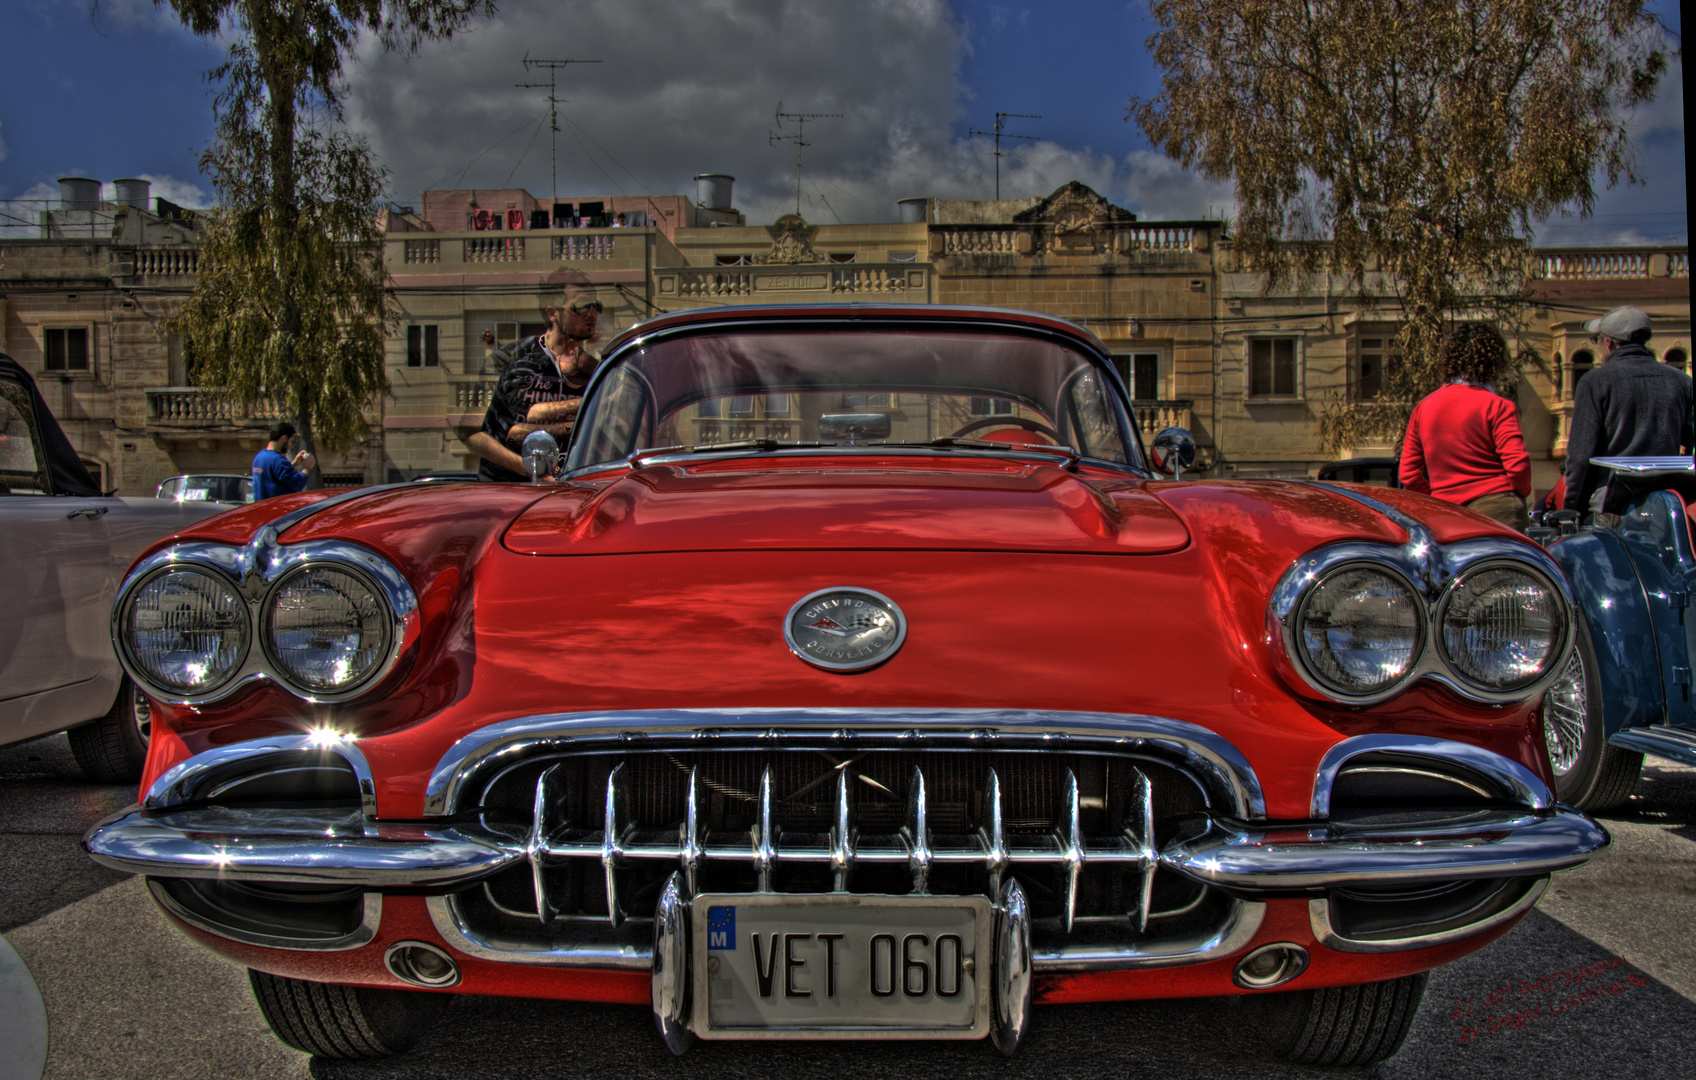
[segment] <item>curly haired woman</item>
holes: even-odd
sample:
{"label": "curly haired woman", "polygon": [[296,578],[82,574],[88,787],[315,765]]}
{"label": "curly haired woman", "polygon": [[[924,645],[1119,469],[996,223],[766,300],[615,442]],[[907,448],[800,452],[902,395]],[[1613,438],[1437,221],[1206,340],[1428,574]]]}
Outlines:
{"label": "curly haired woman", "polygon": [[1459,504],[1523,532],[1529,523],[1525,499],[1531,491],[1531,470],[1514,404],[1498,394],[1490,384],[1508,369],[1509,359],[1505,341],[1492,326],[1474,322],[1458,324],[1448,333],[1440,349],[1437,367],[1446,384],[1419,402],[1409,420],[1401,454],[1399,474],[1402,486]]}

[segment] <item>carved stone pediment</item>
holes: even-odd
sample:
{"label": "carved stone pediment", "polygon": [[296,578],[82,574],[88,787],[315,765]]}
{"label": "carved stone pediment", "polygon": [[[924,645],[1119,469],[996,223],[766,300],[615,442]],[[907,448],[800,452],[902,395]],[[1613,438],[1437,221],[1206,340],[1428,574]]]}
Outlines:
{"label": "carved stone pediment", "polygon": [[766,229],[774,241],[771,251],[754,259],[757,264],[795,264],[823,262],[814,250],[811,241],[817,230],[797,214],[786,214]]}
{"label": "carved stone pediment", "polygon": [[1114,205],[1087,186],[1077,181],[1071,181],[1034,206],[1013,216],[1014,223],[1040,226],[1038,249],[1065,254],[1087,254],[1107,251],[1111,248],[1113,226],[1136,221],[1136,216],[1129,211]]}

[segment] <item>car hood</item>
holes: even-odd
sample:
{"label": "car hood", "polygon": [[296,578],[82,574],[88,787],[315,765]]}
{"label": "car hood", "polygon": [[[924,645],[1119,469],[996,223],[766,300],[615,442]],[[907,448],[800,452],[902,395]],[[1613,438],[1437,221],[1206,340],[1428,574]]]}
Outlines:
{"label": "car hood", "polygon": [[503,539],[508,550],[529,555],[600,555],[719,550],[951,550],[1133,555],[1162,554],[1182,550],[1191,540],[1184,523],[1139,480],[1103,473],[1089,479],[1058,464],[987,460],[822,462],[801,460],[647,465],[605,482],[566,485],[520,514]]}

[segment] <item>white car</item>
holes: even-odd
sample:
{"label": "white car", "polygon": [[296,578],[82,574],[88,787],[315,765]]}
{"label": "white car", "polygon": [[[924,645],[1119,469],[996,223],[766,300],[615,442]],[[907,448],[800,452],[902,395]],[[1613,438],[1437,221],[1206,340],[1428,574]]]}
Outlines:
{"label": "white car", "polygon": [[0,353],[0,568],[0,736],[2,746],[68,729],[74,757],[92,780],[127,783],[140,778],[149,734],[149,705],[121,670],[110,640],[110,611],[118,581],[139,552],[158,539],[229,506],[212,502],[108,497],[100,491],[40,397],[27,370]]}

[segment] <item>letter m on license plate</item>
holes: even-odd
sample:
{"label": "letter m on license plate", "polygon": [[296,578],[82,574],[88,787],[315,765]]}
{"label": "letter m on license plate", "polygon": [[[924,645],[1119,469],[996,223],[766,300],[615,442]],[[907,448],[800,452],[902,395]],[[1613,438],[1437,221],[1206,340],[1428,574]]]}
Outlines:
{"label": "letter m on license plate", "polygon": [[707,920],[707,946],[709,951],[734,951],[736,947],[736,907],[732,905],[709,906]]}

